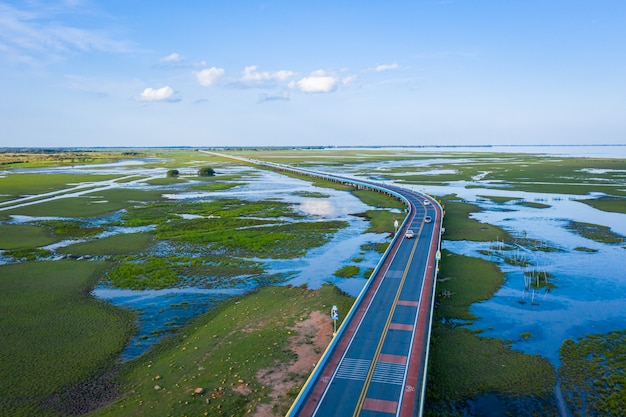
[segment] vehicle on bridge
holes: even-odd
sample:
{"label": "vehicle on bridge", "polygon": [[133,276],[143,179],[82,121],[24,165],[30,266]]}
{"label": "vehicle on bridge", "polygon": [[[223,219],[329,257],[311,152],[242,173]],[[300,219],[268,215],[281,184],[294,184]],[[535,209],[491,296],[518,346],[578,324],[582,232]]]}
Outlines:
{"label": "vehicle on bridge", "polygon": [[413,230],[407,230],[406,234],[405,232],[405,237],[408,239],[410,239],[414,237],[414,233]]}

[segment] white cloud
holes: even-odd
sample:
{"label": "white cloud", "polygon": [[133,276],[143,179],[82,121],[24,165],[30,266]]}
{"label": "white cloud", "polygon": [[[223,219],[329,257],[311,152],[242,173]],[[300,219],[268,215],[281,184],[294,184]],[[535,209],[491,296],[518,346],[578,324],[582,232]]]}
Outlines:
{"label": "white cloud", "polygon": [[329,74],[322,70],[319,70],[312,72],[310,76],[300,79],[299,81],[290,83],[290,88],[296,88],[302,92],[311,93],[329,93],[335,91],[340,80],[336,76]]}
{"label": "white cloud", "polygon": [[341,79],[341,84],[345,86],[351,85],[355,83],[357,79],[357,76],[355,75],[350,75],[345,77]]}
{"label": "white cloud", "polygon": [[180,62],[184,59],[183,58],[180,54],[176,53],[172,53],[160,59],[161,62],[171,63]]}
{"label": "white cloud", "polygon": [[200,85],[207,87],[213,85],[217,80],[220,77],[224,74],[224,70],[225,69],[221,68],[212,67],[198,72],[195,72],[196,78]]}
{"label": "white cloud", "polygon": [[57,8],[36,7],[38,2],[35,2],[28,9],[28,3],[20,9],[0,2],[0,44],[4,45],[3,51],[11,56],[44,57],[57,57],[61,54],[74,51],[101,51],[117,53],[126,53],[135,51],[135,47],[128,42],[114,39],[105,32],[78,28],[64,23],[60,20],[59,15],[75,12],[70,6],[67,10],[61,5]]}
{"label": "white cloud", "polygon": [[285,81],[294,76],[295,74],[294,72],[286,70],[282,70],[273,72],[261,72],[257,71],[258,67],[255,65],[244,67],[243,74],[241,80],[246,83],[253,82],[283,81]]}
{"label": "white cloud", "polygon": [[273,101],[288,101],[290,100],[289,93],[286,91],[283,92],[278,94],[271,95],[269,94],[260,94],[257,103],[263,103]]}
{"label": "white cloud", "polygon": [[170,86],[166,86],[157,89],[147,88],[141,93],[134,98],[138,101],[147,102],[167,101],[171,102],[180,100],[175,96],[174,90]]}
{"label": "white cloud", "polygon": [[394,63],[390,64],[385,64],[379,65],[373,68],[373,71],[378,72],[382,72],[391,70],[395,70],[399,68],[399,66],[397,63]]}

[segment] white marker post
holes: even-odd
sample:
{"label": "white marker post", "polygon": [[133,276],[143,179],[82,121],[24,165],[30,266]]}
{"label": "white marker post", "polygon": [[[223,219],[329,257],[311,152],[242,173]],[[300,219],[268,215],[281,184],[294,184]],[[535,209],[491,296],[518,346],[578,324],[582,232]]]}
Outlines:
{"label": "white marker post", "polygon": [[333,305],[332,309],[331,310],[331,318],[333,321],[333,327],[334,331],[333,333],[333,337],[336,335],[337,331],[336,324],[337,326],[337,321],[339,318],[339,314],[338,309],[336,305]]}
{"label": "white marker post", "polygon": [[398,221],[396,218],[394,221],[394,233],[398,233],[397,232],[399,225]]}

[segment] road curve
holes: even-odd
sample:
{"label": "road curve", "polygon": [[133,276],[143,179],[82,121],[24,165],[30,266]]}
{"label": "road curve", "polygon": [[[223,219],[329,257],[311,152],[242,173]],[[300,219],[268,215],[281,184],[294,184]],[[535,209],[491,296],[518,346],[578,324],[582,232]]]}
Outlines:
{"label": "road curve", "polygon": [[[431,197],[407,189],[301,169],[210,152],[206,153],[263,165],[279,170],[296,172],[350,185],[356,187],[388,193],[403,200],[408,206],[408,214],[394,239],[332,341],[287,414],[288,417],[313,416],[325,417],[388,416],[407,417],[422,416],[424,399],[430,336],[443,215],[442,207]],[[407,230],[415,232],[413,239],[404,238]]]}

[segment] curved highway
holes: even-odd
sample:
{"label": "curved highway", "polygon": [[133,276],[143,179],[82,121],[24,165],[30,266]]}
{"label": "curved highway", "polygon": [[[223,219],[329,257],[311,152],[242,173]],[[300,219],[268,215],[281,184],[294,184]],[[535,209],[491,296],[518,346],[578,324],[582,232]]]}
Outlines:
{"label": "curved highway", "polygon": [[[403,200],[409,207],[408,214],[392,243],[348,314],[342,325],[288,413],[288,417],[303,416],[336,417],[363,416],[388,416],[409,417],[422,415],[425,390],[429,343],[442,224],[443,210],[435,200],[430,197],[407,189],[294,168],[286,166],[207,152],[212,154],[322,178],[354,186],[391,194]],[[406,230],[412,230],[414,237],[406,238]]]}

